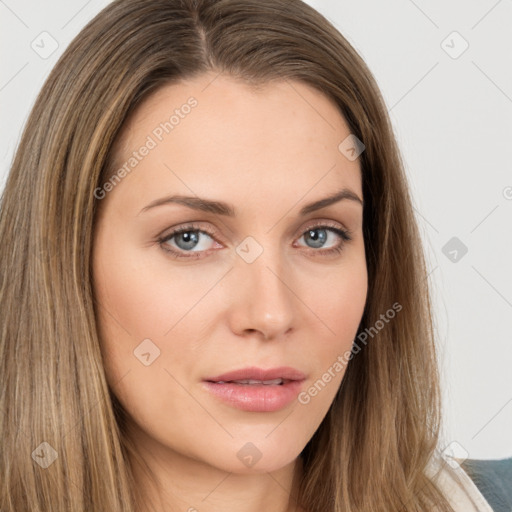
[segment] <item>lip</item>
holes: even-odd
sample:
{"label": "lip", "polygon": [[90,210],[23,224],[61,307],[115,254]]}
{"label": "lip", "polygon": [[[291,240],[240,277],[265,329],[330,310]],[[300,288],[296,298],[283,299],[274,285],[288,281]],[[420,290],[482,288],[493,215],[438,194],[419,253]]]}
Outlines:
{"label": "lip", "polygon": [[[263,369],[255,367],[248,367],[203,379],[203,385],[206,390],[217,398],[231,406],[249,412],[273,412],[282,409],[294,401],[299,393],[306,376],[297,369],[289,367],[281,367],[270,369]],[[280,378],[284,380],[283,384],[241,384],[230,382],[236,380],[251,380],[268,381]]]}
{"label": "lip", "polygon": [[296,369],[291,367],[279,367],[271,369],[263,369],[255,367],[249,367],[225,373],[217,376],[209,377],[203,380],[212,382],[240,380],[250,379],[263,381],[281,378],[284,380],[290,380],[294,381],[303,380],[307,377],[303,373]]}

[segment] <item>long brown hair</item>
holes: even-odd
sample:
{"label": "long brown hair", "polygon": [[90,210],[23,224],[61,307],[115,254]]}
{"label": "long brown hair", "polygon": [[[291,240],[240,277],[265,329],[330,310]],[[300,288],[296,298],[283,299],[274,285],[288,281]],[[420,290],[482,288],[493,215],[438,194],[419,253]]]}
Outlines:
{"label": "long brown hair", "polygon": [[440,399],[431,311],[424,259],[402,163],[384,102],[372,74],[352,46],[324,17],[299,0],[116,0],[95,17],[70,44],[46,81],[28,120],[2,196],[0,215],[1,325],[0,355],[1,383],[0,422],[3,439],[0,458],[0,510],[4,512],[35,511],[135,511],[136,499],[120,406],[111,394],[104,374],[95,317],[95,303],[91,280],[91,249],[98,205],[94,192],[111,174],[112,147],[126,119],[139,103],[159,87],[211,70],[257,85],[273,80],[303,81],[335,101],[354,135],[366,145],[361,160],[364,204],[363,224],[369,283],[368,299],[359,330],[372,329],[393,303],[403,308],[378,334],[372,335],[349,364],[338,394],[323,422],[302,453],[304,472],[297,500],[309,512],[403,511],[452,510],[426,469],[439,444]]}

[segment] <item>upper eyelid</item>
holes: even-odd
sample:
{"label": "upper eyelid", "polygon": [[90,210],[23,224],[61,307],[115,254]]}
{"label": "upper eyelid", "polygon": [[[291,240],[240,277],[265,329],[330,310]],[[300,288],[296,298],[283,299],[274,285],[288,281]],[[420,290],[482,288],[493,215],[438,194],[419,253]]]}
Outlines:
{"label": "upper eyelid", "polygon": [[[201,221],[192,221],[188,223],[186,222],[181,224],[176,227],[172,228],[168,233],[171,234],[182,231],[200,231],[210,235],[218,233],[218,229],[215,228],[211,229],[206,228],[200,225]],[[302,234],[306,231],[312,227],[319,227],[323,226],[332,227],[348,231],[350,231],[344,224],[339,221],[328,220],[322,219],[313,219],[305,223],[304,229],[303,227],[300,233]]]}

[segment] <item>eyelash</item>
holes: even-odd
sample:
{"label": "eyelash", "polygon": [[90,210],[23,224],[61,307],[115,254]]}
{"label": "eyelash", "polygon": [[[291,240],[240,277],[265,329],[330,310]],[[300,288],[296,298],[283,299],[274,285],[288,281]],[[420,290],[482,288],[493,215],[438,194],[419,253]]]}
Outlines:
{"label": "eyelash", "polygon": [[[162,249],[176,258],[198,259],[203,257],[202,254],[209,251],[178,251],[173,249],[169,249],[167,242],[176,236],[188,232],[199,232],[207,235],[215,241],[215,233],[207,229],[201,228],[194,223],[190,223],[173,231],[169,234],[162,237],[158,238],[158,242]],[[345,229],[341,229],[337,226],[326,223],[309,226],[302,234],[301,237],[309,231],[314,231],[320,229],[325,229],[333,232],[341,238],[342,242],[335,247],[325,250],[309,248],[315,253],[319,253],[326,256],[339,253],[343,250],[345,243],[352,240],[351,232]]]}

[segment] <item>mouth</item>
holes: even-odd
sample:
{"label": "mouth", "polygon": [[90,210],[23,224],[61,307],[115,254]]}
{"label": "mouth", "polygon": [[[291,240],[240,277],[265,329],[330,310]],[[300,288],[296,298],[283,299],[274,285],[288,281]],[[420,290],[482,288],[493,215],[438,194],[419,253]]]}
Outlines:
{"label": "mouth", "polygon": [[268,385],[274,385],[292,381],[305,380],[305,375],[300,371],[291,367],[280,367],[269,369],[263,369],[256,367],[249,367],[231,371],[217,376],[205,378],[204,381],[225,383],[234,382],[244,384],[255,384],[268,383]]}
{"label": "mouth", "polygon": [[219,384],[227,384],[254,385],[282,385],[285,383],[291,382],[290,380],[286,380],[279,378],[278,379],[268,380],[265,381],[249,379],[242,380],[222,381],[206,381]]}
{"label": "mouth", "polygon": [[253,412],[274,412],[284,408],[296,398],[306,377],[302,372],[290,367],[283,367],[266,370],[251,367],[208,378],[203,380],[203,386],[208,392],[223,403],[244,411]]}

